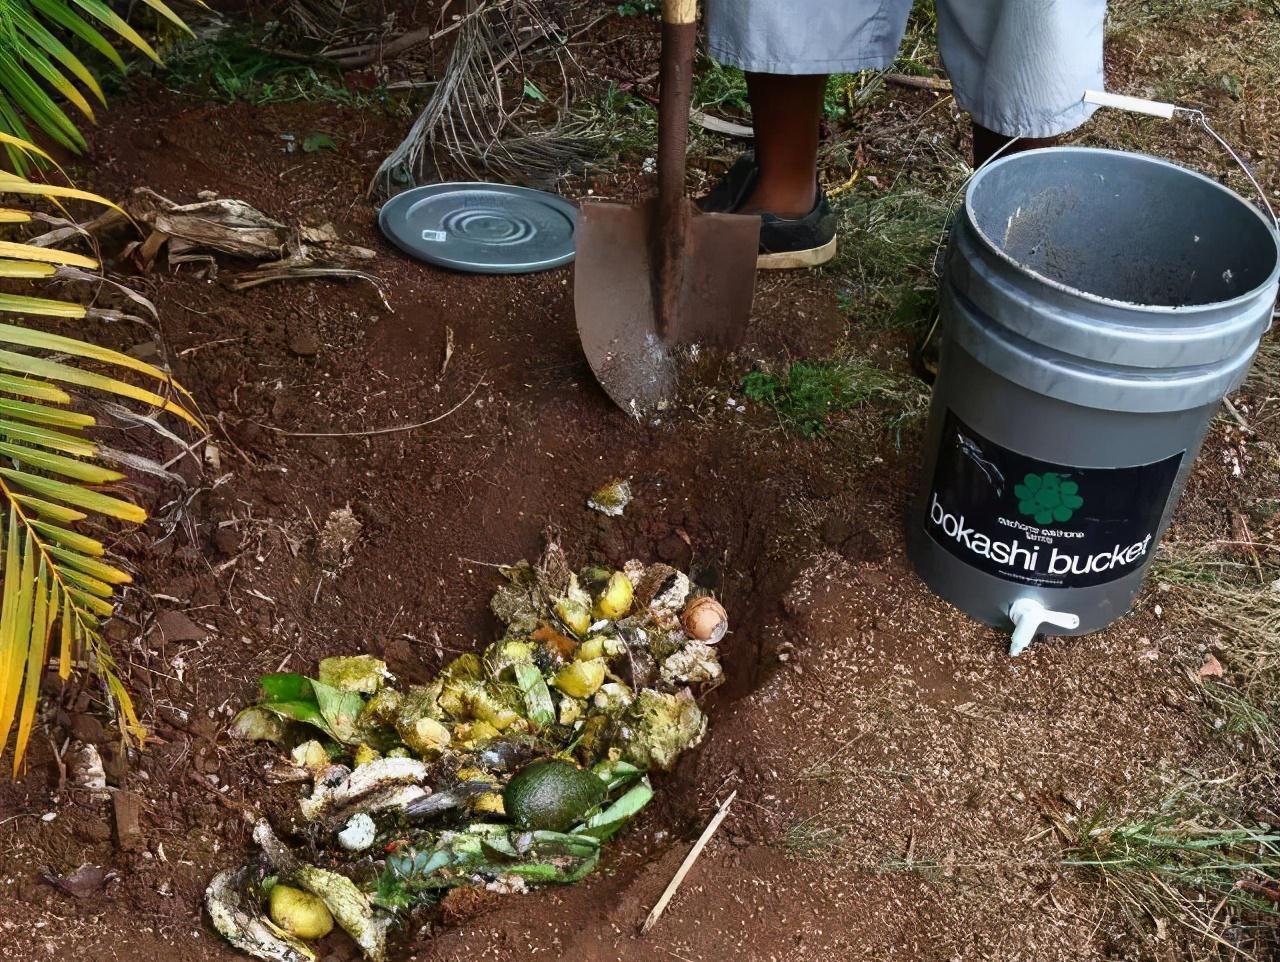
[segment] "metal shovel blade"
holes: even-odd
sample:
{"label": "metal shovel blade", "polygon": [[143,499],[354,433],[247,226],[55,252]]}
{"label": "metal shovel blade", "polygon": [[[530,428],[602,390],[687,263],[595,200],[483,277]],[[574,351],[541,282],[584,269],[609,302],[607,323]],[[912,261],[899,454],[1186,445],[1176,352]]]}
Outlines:
{"label": "metal shovel blade", "polygon": [[[598,381],[616,404],[639,419],[675,397],[684,382],[691,380],[710,359],[742,345],[753,297],[760,222],[759,217],[701,212],[690,200],[683,199],[680,270],[661,270],[655,237],[658,206],[656,199],[634,205],[583,203],[576,230],[575,309],[582,347]],[[666,324],[659,318],[658,299],[664,284],[668,286]]]}

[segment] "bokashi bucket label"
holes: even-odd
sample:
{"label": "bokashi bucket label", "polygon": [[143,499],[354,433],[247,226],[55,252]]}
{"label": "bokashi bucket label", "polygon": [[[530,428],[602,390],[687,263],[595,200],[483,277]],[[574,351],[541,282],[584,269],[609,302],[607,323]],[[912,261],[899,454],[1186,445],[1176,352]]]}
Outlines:
{"label": "bokashi bucket label", "polygon": [[1118,580],[1140,569],[1150,557],[1185,451],[1149,464],[1108,468],[1080,468],[1037,460],[1003,447],[979,434],[948,409],[925,515],[925,530],[936,543],[968,565],[1008,581],[1042,587],[1065,588],[1088,587]]}

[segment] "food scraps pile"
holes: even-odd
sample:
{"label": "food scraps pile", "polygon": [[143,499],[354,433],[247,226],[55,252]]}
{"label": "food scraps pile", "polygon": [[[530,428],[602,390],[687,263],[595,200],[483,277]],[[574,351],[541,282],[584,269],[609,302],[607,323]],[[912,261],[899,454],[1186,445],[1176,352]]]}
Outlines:
{"label": "food scraps pile", "polygon": [[671,769],[682,752],[700,742],[707,724],[691,688],[712,686],[723,676],[715,647],[727,630],[726,612],[715,599],[694,589],[687,575],[667,565],[629,562],[619,571],[590,567],[574,573],[554,540],[537,566],[524,562],[502,570],[506,580],[490,602],[506,632],[481,654],[467,653],[448,663],[430,684],[399,689],[382,661],[368,655],[323,659],[316,679],[290,673],[262,677],[263,701],[239,713],[232,728],[239,737],[275,742],[289,757],[267,773],[278,781],[311,782],[292,830],[307,842],[305,857],[284,844],[266,820],[258,820],[253,832],[262,854],[251,864],[219,873],[206,890],[206,905],[215,928],[238,949],[270,962],[304,962],[316,958],[307,943],[341,926],[372,961],[384,958],[387,934],[397,917],[455,887],[475,885],[506,892],[523,891],[530,885],[579,881],[597,866],[603,845],[648,803],[653,793],[646,772]]}

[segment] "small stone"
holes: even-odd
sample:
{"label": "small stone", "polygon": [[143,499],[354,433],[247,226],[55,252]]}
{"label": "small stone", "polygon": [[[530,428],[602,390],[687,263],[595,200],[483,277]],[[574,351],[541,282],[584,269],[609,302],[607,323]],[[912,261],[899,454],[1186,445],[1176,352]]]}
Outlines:
{"label": "small stone", "polygon": [[289,339],[288,348],[294,354],[300,357],[313,357],[318,354],[321,345],[318,338],[312,331],[300,331],[292,334]]}
{"label": "small stone", "polygon": [[103,744],[109,739],[101,721],[92,715],[81,713],[74,713],[69,716],[68,732],[76,739],[82,742],[93,744]]}
{"label": "small stone", "polygon": [[224,556],[230,556],[236,553],[240,545],[239,535],[233,527],[227,526],[217,528],[212,539],[214,549]]}
{"label": "small stone", "polygon": [[107,882],[116,878],[116,872],[85,863],[73,872],[60,876],[47,873],[42,875],[43,880],[65,895],[80,899],[90,898],[101,890]]}
{"label": "small stone", "polygon": [[203,641],[207,636],[207,632],[195,623],[183,612],[175,610],[167,610],[158,614],[155,621],[155,628],[160,632],[165,642]]}

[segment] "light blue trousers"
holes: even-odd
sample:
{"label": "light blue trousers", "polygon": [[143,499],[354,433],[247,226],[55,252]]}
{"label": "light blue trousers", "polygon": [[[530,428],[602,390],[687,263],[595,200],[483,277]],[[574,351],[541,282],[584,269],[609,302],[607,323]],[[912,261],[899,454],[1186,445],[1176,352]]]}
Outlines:
{"label": "light blue trousers", "polygon": [[[979,124],[1007,136],[1048,137],[1069,131],[1087,120],[1094,108],[1081,102],[1086,89],[1103,89],[1103,40],[1106,0],[937,0],[939,52],[953,83],[956,100]],[[718,61],[754,72],[786,74],[821,74],[887,68],[897,56],[912,0],[705,0],[710,52]]]}

